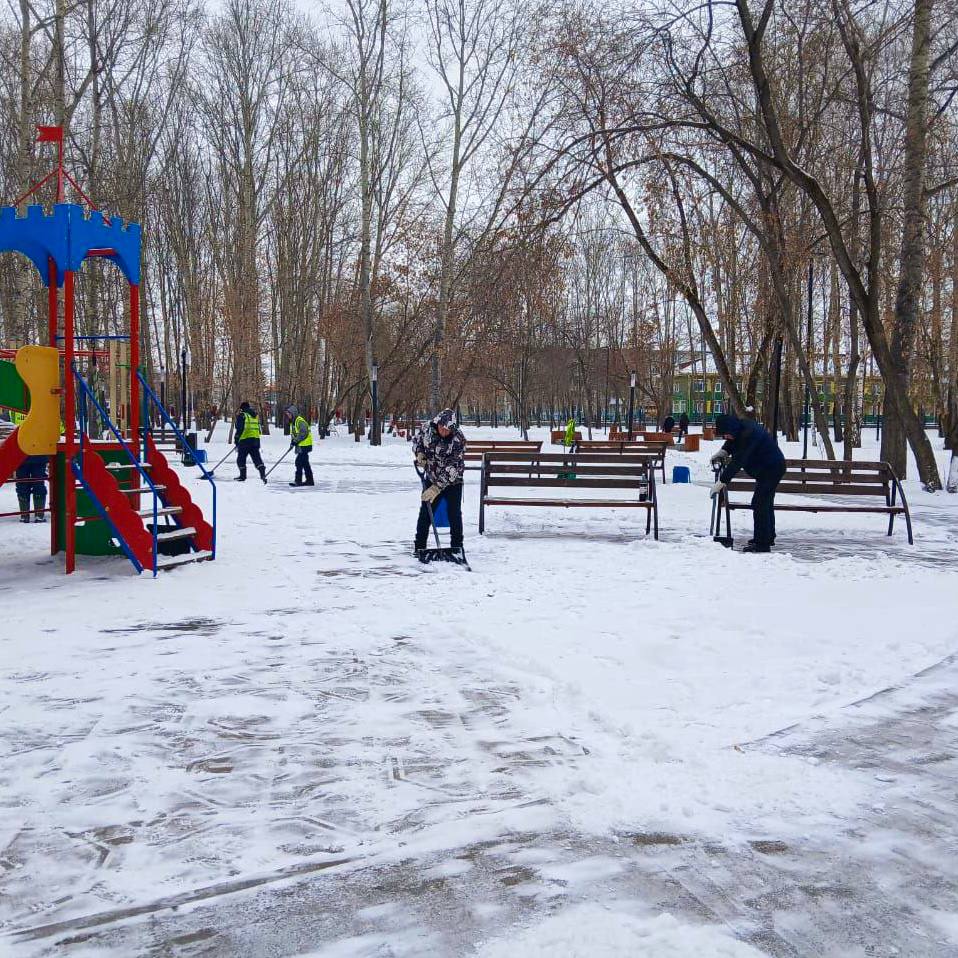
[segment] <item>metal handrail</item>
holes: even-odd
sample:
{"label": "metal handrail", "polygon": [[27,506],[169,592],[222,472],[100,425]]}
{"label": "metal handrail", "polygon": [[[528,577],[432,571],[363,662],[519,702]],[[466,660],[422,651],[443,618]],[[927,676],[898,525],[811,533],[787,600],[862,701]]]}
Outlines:
{"label": "metal handrail", "polygon": [[[196,451],[170,416],[166,409],[139,370],[136,370],[136,377],[144,391],[144,406],[147,399],[151,400],[158,410],[165,421],[172,429],[182,444],[184,450],[189,450],[195,463],[199,466],[203,478],[209,482],[212,490],[212,520],[211,524],[213,532],[211,554],[215,559],[216,549],[217,496],[215,480],[212,472],[208,471],[196,455]],[[149,417],[144,416],[143,429],[148,429]]]}
{"label": "metal handrail", "polygon": [[[100,415],[101,422],[105,422],[123,449],[130,457],[132,463],[140,475],[146,482],[153,496],[152,569],[153,575],[157,576],[158,539],[158,492],[148,473],[144,470],[135,453],[128,445],[108,414],[98,401],[94,392],[79,372],[74,362],[72,366],[72,372],[81,389],[90,399]],[[85,429],[86,416],[84,404],[80,404],[81,435],[79,450],[80,469],[82,473],[83,453],[83,440]]]}

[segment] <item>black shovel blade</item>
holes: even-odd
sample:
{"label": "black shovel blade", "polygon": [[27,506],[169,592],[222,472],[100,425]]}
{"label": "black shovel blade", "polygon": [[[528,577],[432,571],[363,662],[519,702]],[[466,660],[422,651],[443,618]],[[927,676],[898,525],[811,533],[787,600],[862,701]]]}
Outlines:
{"label": "black shovel blade", "polygon": [[463,555],[458,550],[454,550],[450,548],[431,548],[424,550],[423,558],[427,563],[435,561],[442,562],[447,562],[463,566],[469,568],[468,563]]}
{"label": "black shovel blade", "polygon": [[714,536],[713,541],[720,544],[725,548],[732,549],[734,545],[734,538],[730,537]]}

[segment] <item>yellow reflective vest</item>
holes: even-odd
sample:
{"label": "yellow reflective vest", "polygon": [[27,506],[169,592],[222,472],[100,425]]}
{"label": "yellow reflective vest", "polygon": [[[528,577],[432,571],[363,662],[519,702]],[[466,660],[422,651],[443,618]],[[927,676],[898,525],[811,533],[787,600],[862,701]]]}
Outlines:
{"label": "yellow reflective vest", "polygon": [[238,441],[249,439],[259,439],[261,435],[260,426],[258,417],[247,412],[244,412],[244,426]]}
{"label": "yellow reflective vest", "polygon": [[[291,436],[293,440],[300,448],[311,449],[313,445],[313,441],[310,430],[309,424],[304,417],[297,415],[291,427]],[[303,433],[305,437],[296,443],[295,437]]]}

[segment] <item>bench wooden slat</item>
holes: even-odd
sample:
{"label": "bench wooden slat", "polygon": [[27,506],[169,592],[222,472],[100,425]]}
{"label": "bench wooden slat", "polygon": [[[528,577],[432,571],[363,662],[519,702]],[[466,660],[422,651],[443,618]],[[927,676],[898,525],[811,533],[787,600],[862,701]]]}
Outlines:
{"label": "bench wooden slat", "polygon": [[[776,503],[774,511],[791,512],[807,512],[811,513],[824,512],[859,513],[888,514],[905,514],[906,508],[900,505],[890,506],[875,505],[871,506],[845,505],[793,505]],[[751,506],[747,503],[729,503],[729,508],[733,510],[750,510]]]}
{"label": "bench wooden slat", "polygon": [[[778,485],[776,494],[820,495],[878,496],[884,498],[884,487],[875,485],[860,485],[827,483],[809,484],[792,483],[786,478]],[[737,484],[733,482],[730,487],[730,491],[753,492],[755,485]]]}
{"label": "bench wooden slat", "polygon": [[636,472],[635,465],[607,465],[572,463],[529,463],[528,465],[522,464],[496,464],[488,467],[486,471],[488,476],[511,475],[519,475],[528,476],[530,472],[536,475],[564,473],[573,471],[578,475],[607,476],[634,476]]}
{"label": "bench wooden slat", "polygon": [[487,477],[485,486],[506,486],[532,488],[597,488],[620,489],[645,489],[649,484],[649,480],[638,478],[627,479],[621,478],[578,478],[572,479],[550,478],[534,478],[531,483],[527,478],[517,477]]}
{"label": "bench wooden slat", "polygon": [[[884,476],[879,472],[794,472],[789,468],[782,477],[782,482],[819,482],[838,483],[847,482],[868,483],[872,485],[885,485],[892,481],[888,476]],[[740,482],[749,485],[754,485],[756,481],[749,476],[738,475],[732,481],[733,483]]]}
{"label": "bench wooden slat", "polygon": [[819,460],[785,459],[786,469],[791,470],[796,467],[805,467],[838,470],[850,468],[857,469],[890,472],[890,467],[887,463],[871,461]]}
{"label": "bench wooden slat", "polygon": [[542,445],[542,441],[524,440],[467,440],[464,455],[465,462],[472,463],[481,463],[484,455],[488,452],[506,451],[524,453],[540,453]]}
{"label": "bench wooden slat", "polygon": [[633,462],[643,464],[653,461],[658,458],[655,454],[647,452],[637,452],[622,456],[612,453],[531,453],[504,451],[495,450],[493,458],[496,462],[510,462],[601,463],[616,464]]}
{"label": "bench wooden slat", "polygon": [[567,508],[585,507],[602,508],[641,508],[652,509],[654,505],[650,502],[607,500],[552,500],[538,499],[534,500],[514,499],[486,498],[486,505],[508,505],[537,506]]}
{"label": "bench wooden slat", "polygon": [[542,448],[542,441],[503,440],[483,441],[467,440],[466,449],[472,451],[494,451],[499,449],[520,451],[531,450],[537,451]]}

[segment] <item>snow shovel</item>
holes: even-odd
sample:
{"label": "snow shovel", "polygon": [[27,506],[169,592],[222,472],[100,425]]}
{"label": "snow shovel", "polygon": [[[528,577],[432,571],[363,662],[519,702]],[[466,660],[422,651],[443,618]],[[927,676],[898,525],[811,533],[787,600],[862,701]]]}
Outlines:
{"label": "snow shovel", "polygon": [[226,460],[230,456],[235,453],[236,449],[235,444],[222,458],[213,468],[209,470],[211,475],[215,473],[215,472]]}
{"label": "snow shovel", "polygon": [[273,465],[266,473],[264,477],[264,482],[280,463],[284,461],[294,447],[290,445],[286,451]]}
{"label": "snow shovel", "polygon": [[[436,545],[434,549],[423,549],[423,558],[426,563],[434,561],[444,561],[459,565],[471,571],[470,567],[466,559],[464,549],[453,549],[449,547],[442,547],[438,534],[436,515],[430,502],[425,502],[427,509]],[[413,465],[421,481],[424,490],[433,483],[427,473],[423,474],[415,464]],[[439,502],[445,520],[448,526],[448,516],[444,502]]]}
{"label": "snow shovel", "polygon": [[[721,512],[718,507],[720,496],[716,495],[712,497],[712,513],[710,521],[710,534],[713,538],[713,541],[720,544],[729,549],[733,548],[734,540],[732,536],[723,536],[719,535],[721,527]],[[715,468],[713,477],[716,482],[720,473],[720,468]]]}

